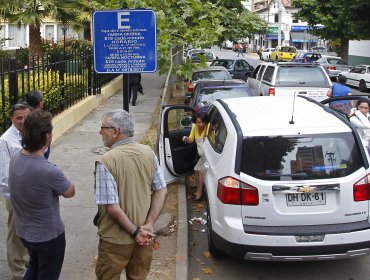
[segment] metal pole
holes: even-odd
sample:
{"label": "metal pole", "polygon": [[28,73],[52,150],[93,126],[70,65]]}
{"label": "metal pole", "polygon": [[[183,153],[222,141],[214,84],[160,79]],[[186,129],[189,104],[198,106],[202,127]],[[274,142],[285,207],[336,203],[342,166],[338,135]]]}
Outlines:
{"label": "metal pole", "polygon": [[123,74],[123,109],[128,112],[129,112],[129,79],[129,74]]}

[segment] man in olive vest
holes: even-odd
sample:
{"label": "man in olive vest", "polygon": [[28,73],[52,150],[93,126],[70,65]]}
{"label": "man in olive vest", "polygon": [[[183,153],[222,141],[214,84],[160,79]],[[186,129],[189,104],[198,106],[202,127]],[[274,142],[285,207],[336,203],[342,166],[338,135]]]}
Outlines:
{"label": "man in olive vest", "polygon": [[98,280],[119,280],[121,272],[125,269],[127,279],[145,279],[149,273],[153,250],[152,242],[154,238],[153,227],[163,207],[167,191],[165,181],[156,156],[150,147],[138,143],[133,140],[134,128],[134,121],[129,113],[120,108],[104,114],[100,131],[105,146],[111,149],[99,158],[96,164],[95,186],[96,190],[96,202],[98,206],[98,213],[95,220],[100,238],[98,252],[98,257],[95,271]]}

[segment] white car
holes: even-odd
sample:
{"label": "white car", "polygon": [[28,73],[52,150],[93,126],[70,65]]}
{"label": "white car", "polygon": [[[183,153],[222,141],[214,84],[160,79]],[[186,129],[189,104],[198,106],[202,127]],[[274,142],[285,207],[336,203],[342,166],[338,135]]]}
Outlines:
{"label": "white car", "polygon": [[[348,258],[370,254],[370,222],[369,212],[370,184],[368,180],[369,168],[369,156],[356,130],[349,121],[327,107],[308,98],[297,96],[294,101],[291,97],[280,97],[272,98],[263,96],[216,100],[209,109],[210,131],[204,142],[203,156],[207,211],[207,230],[209,251],[215,256],[225,253],[240,259],[290,261],[321,260]],[[180,139],[190,133],[192,110],[184,105],[163,106],[159,139],[160,165],[164,172],[167,182],[173,181],[192,171],[195,159],[196,145],[185,145]]]}
{"label": "white car", "polygon": [[272,52],[276,49],[272,48],[265,48],[267,49],[263,50],[262,55],[262,60],[265,61],[269,61],[267,62],[271,61],[271,52]]}
{"label": "white car", "polygon": [[359,91],[363,92],[367,92],[370,87],[370,65],[358,65],[347,71],[340,72],[338,76],[341,75],[346,77],[347,79],[346,84],[354,86],[359,88]]}

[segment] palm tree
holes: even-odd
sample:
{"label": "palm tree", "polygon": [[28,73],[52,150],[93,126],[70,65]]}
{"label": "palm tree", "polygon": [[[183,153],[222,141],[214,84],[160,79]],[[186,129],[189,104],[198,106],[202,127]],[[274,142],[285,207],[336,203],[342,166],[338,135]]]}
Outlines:
{"label": "palm tree", "polygon": [[11,0],[13,1],[5,0],[0,0],[0,16],[12,23],[16,23],[19,25],[24,24],[29,25],[29,49],[32,55],[37,56],[41,55],[41,40],[40,27],[42,22],[47,18],[53,18],[55,21],[60,22],[65,26],[70,26],[76,30],[83,28],[83,22],[90,19],[93,8],[91,1],[87,0]]}

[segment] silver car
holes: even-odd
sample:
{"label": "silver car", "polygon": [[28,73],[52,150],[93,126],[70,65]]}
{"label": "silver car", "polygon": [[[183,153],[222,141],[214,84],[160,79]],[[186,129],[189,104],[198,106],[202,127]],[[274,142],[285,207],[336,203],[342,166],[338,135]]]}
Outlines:
{"label": "silver car", "polygon": [[339,57],[329,56],[324,56],[315,62],[319,63],[322,66],[327,73],[330,78],[336,78],[339,74],[339,73],[343,71],[347,71],[348,69],[352,68],[347,62]]}

